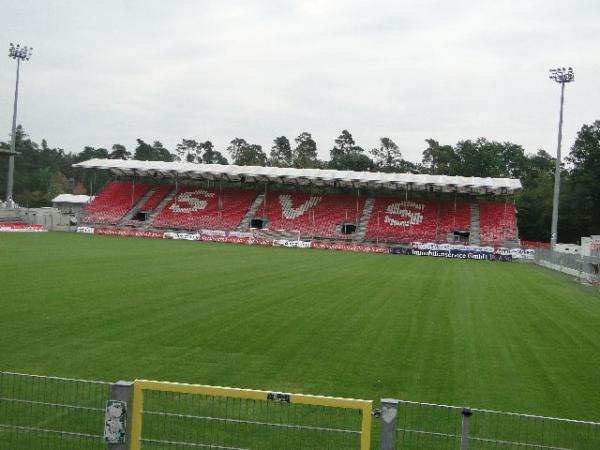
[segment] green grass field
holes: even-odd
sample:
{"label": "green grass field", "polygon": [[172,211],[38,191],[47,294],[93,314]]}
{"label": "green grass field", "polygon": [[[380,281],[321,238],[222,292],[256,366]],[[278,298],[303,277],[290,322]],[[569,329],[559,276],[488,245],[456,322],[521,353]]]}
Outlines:
{"label": "green grass field", "polygon": [[389,397],[596,420],[600,419],[600,296],[562,276],[533,265],[276,248],[50,233],[46,234],[0,234],[0,370],[107,380],[143,378],[374,399]]}

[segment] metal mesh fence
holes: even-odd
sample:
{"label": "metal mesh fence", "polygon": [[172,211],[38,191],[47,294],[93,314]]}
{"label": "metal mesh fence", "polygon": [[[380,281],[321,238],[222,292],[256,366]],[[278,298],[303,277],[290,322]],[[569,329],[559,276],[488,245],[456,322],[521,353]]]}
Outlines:
{"label": "metal mesh fence", "polygon": [[[278,450],[283,449],[358,450],[365,447],[361,447],[363,410],[354,408],[334,407],[295,401],[292,394],[287,399],[249,398],[199,393],[168,392],[156,390],[144,392],[139,448],[144,450],[201,448],[238,450],[243,449]],[[304,400],[310,396],[302,396]]]}
{"label": "metal mesh fence", "polygon": [[584,256],[577,254],[571,254],[560,252],[556,252],[549,249],[537,248],[535,254],[535,260],[537,264],[565,273],[576,276],[583,281],[597,283],[600,279],[598,271],[598,267],[600,263],[600,252],[595,251],[589,256]]}
{"label": "metal mesh fence", "polygon": [[8,372],[0,372],[0,449],[21,450],[41,449],[86,450],[105,449],[106,445],[102,435],[105,404],[109,397],[110,384],[103,382],[30,375]]}
{"label": "metal mesh fence", "polygon": [[[276,393],[197,385],[136,381],[134,385],[131,450],[210,449],[235,450],[315,449],[324,450],[368,450],[370,444],[371,422],[371,401]],[[398,405],[394,423],[390,421],[389,411],[381,411],[381,418],[391,426],[387,435],[395,437],[395,445],[385,446],[382,432],[382,448],[402,450],[529,450],[596,450],[600,448],[600,423],[426,403],[392,400]],[[106,401],[110,398],[111,384],[104,382],[0,372],[0,449],[13,450],[94,450],[107,448],[102,434]]]}
{"label": "metal mesh fence", "polygon": [[588,450],[600,448],[600,424],[591,422],[561,419],[538,416],[474,409],[470,421],[469,448],[485,450],[492,449],[525,449],[529,448],[552,449],[569,449]]}
{"label": "metal mesh fence", "polygon": [[461,408],[455,407],[441,407],[431,404],[400,401],[398,407],[398,425],[396,441],[396,449],[402,449],[419,450],[423,449],[432,450],[460,449],[461,425]]}
{"label": "metal mesh fence", "polygon": [[465,409],[460,407],[404,401],[399,401],[398,412],[398,425],[396,439],[396,450],[448,450],[452,449],[499,450],[524,450],[528,449],[553,450],[590,450],[600,448],[600,423],[564,419],[480,409]]}

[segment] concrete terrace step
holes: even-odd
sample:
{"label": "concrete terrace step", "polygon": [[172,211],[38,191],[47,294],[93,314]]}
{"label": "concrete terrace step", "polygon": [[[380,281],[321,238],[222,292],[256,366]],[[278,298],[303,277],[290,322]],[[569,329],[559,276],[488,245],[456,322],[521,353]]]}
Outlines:
{"label": "concrete terrace step", "polygon": [[471,220],[470,226],[469,245],[480,245],[480,214],[479,203],[472,203],[470,209],[470,216]]}
{"label": "concrete terrace step", "polygon": [[169,193],[165,196],[152,212],[149,214],[144,227],[146,229],[150,228],[154,219],[163,209],[173,198],[178,190],[173,187]]}
{"label": "concrete terrace step", "polygon": [[248,229],[250,225],[251,221],[255,216],[259,208],[262,204],[264,200],[264,194],[259,194],[255,199],[249,208],[244,217],[237,228],[237,231],[244,231]]}
{"label": "concrete terrace step", "polygon": [[356,242],[363,242],[372,211],[374,207],[375,199],[373,198],[367,198],[365,202],[361,216],[359,220],[355,235],[353,241]]}
{"label": "concrete terrace step", "polygon": [[154,193],[156,189],[151,187],[144,195],[123,217],[118,223],[118,225],[124,225],[134,217],[139,211],[141,207]]}

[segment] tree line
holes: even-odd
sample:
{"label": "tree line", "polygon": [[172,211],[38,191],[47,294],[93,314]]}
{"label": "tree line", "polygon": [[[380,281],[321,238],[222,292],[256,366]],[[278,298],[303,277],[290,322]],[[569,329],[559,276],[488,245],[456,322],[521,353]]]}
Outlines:
{"label": "tree line", "polygon": [[[440,143],[433,139],[426,139],[420,162],[405,161],[398,145],[388,137],[381,137],[377,147],[367,150],[358,145],[349,130],[343,130],[334,141],[329,153],[329,160],[318,159],[317,144],[310,133],[302,132],[292,142],[284,135],[275,138],[268,154],[258,145],[237,137],[231,140],[225,151],[227,156],[215,148],[210,140],[183,139],[172,152],[157,141],[149,143],[137,138],[137,144],[131,153],[123,144],[114,144],[110,149],[87,146],[77,154],[66,153],[62,148],[51,148],[44,139],[41,144],[31,141],[20,125],[16,134],[16,149],[20,154],[16,161],[14,196],[17,203],[28,207],[47,206],[58,193],[93,193],[110,178],[109,174],[73,168],[72,164],[93,158],[175,161],[203,164],[226,164],[366,171],[485,177],[507,177],[520,178],[524,189],[515,195],[519,225],[520,237],[527,240],[548,241],[551,217],[555,159],[543,149],[529,155],[519,144],[489,140],[485,138],[461,140],[454,145]],[[591,124],[582,126],[562,166],[562,175],[559,222],[559,242],[578,242],[581,236],[600,233],[600,120]],[[0,161],[0,196],[4,199],[6,183],[6,157]],[[0,149],[10,149],[9,142],[0,142]]]}

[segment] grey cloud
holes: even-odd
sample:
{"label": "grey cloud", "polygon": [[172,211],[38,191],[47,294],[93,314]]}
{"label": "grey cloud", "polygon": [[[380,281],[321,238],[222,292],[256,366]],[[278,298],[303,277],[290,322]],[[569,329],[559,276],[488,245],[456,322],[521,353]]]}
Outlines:
{"label": "grey cloud", "polygon": [[[312,131],[324,158],[340,130],[348,128],[363,147],[372,148],[383,134],[396,140],[407,158],[418,161],[426,138],[432,137],[445,143],[481,136],[520,143],[530,151],[555,148],[559,88],[547,79],[547,69],[556,65],[574,65],[577,81],[567,89],[565,143],[569,146],[581,124],[597,119],[600,95],[595,87],[600,67],[595,55],[600,39],[596,22],[600,5],[590,1],[561,2],[389,1],[320,0],[302,1],[111,1],[11,2],[0,19],[0,42],[18,41],[35,46],[33,59],[24,65],[19,119],[34,139],[47,138],[51,144],[76,152],[88,145],[108,147],[117,141],[133,148],[137,137],[150,141],[156,138],[172,149],[182,137],[212,139],[221,150],[236,135],[269,148],[274,137],[285,133],[291,140],[302,131]],[[0,126],[10,127],[14,67],[7,58],[0,66]]]}

